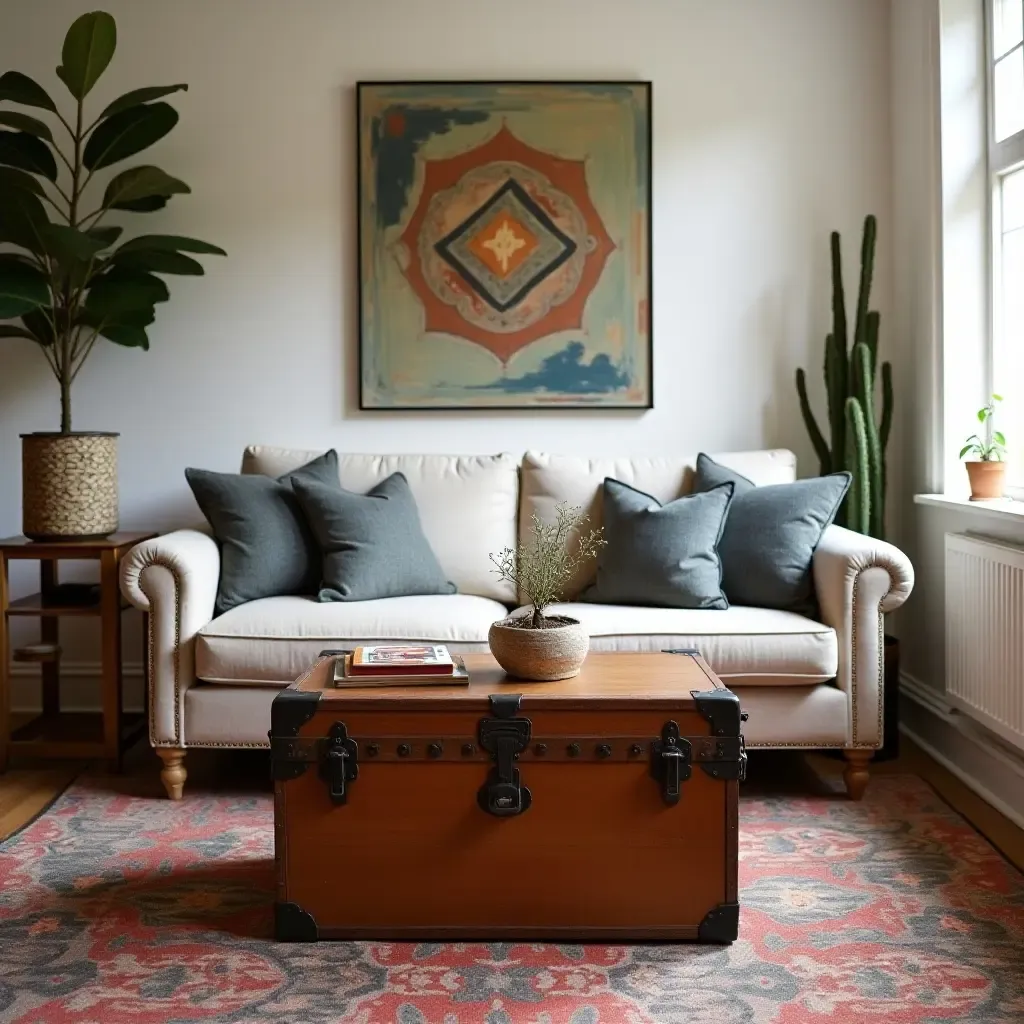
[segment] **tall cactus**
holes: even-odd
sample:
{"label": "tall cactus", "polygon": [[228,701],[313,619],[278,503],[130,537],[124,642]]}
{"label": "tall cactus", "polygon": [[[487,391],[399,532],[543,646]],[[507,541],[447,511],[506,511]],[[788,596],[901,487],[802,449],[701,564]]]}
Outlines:
{"label": "tall cactus", "polygon": [[829,441],[823,436],[808,399],[804,369],[796,370],[796,384],[802,413],[823,474],[846,469],[853,475],[850,491],[836,521],[857,531],[883,538],[887,477],[885,455],[892,423],[893,399],[891,363],[881,363],[882,418],[876,419],[876,390],[880,313],[869,309],[877,230],[877,220],[872,214],[865,218],[861,250],[861,268],[852,342],[848,335],[839,232],[832,232],[830,240],[832,288],[832,330],[825,339],[824,378],[827,392]]}

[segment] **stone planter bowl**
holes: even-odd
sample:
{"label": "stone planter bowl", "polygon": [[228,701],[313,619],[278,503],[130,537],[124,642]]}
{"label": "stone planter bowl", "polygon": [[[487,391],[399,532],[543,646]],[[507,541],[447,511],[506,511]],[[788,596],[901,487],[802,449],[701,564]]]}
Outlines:
{"label": "stone planter bowl", "polygon": [[489,631],[489,644],[492,655],[509,676],[526,681],[550,681],[570,678],[579,674],[589,648],[589,635],[580,622],[567,617],[550,617],[547,622],[556,624],[541,629],[527,628],[513,624],[522,621],[522,616],[493,623]]}

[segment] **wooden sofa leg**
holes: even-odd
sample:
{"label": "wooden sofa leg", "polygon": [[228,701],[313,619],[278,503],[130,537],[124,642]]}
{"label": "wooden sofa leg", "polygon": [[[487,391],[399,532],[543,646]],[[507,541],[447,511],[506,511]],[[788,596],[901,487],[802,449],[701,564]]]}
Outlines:
{"label": "wooden sofa leg", "polygon": [[184,766],[186,750],[177,748],[157,748],[156,752],[163,762],[163,767],[160,776],[168,797],[173,800],[181,800],[183,796],[183,789],[187,776],[187,772]]}
{"label": "wooden sofa leg", "polygon": [[844,770],[843,777],[849,798],[854,801],[860,801],[863,797],[869,781],[869,770],[868,765],[873,755],[874,750],[854,749],[844,750],[844,756],[847,762]]}

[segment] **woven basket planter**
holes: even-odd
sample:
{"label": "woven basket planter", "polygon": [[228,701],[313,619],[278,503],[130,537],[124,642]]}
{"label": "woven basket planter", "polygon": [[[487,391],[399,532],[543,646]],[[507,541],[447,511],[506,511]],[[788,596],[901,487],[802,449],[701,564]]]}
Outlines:
{"label": "woven basket planter", "polygon": [[34,433],[22,435],[23,533],[32,540],[95,539],[110,535],[119,528],[117,447],[118,433]]}
{"label": "woven basket planter", "polygon": [[589,635],[581,623],[567,617],[551,617],[559,625],[541,629],[527,628],[509,624],[517,620],[508,619],[492,624],[489,631],[489,645],[492,655],[509,676],[526,681],[547,681],[565,679],[578,675],[589,649]]}

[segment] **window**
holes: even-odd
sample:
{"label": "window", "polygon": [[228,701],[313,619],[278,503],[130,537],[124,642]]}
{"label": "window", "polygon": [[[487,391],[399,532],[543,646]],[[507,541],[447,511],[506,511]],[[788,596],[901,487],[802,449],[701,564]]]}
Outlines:
{"label": "window", "polygon": [[992,354],[990,364],[991,388],[1006,398],[999,412],[1011,449],[1010,481],[1024,489],[1024,0],[988,0],[988,159],[992,200]]}

